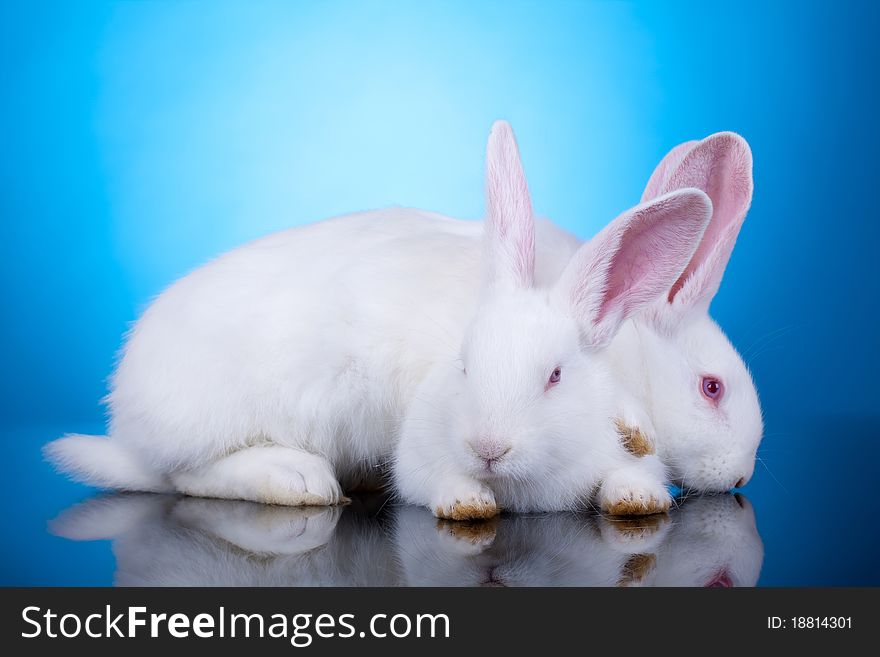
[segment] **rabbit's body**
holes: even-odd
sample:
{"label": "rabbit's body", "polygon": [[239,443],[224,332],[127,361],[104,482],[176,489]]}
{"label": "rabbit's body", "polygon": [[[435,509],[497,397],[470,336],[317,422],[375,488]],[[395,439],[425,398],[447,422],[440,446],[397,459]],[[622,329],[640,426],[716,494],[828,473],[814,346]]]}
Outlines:
{"label": "rabbit's body", "polygon": [[324,455],[340,472],[350,473],[375,464],[389,449],[399,413],[429,364],[448,353],[476,302],[479,253],[479,224],[437,218],[414,210],[394,209],[343,217],[281,232],[233,251],[176,283],[145,313],[130,337],[109,397],[113,415],[111,435],[147,457],[152,466],[164,471],[193,468],[249,445],[268,442]]}
{"label": "rabbit's body", "polygon": [[[229,252],[176,282],[157,298],[131,330],[108,397],[111,413],[110,440],[72,436],[50,445],[50,455],[91,482],[125,489],[186,490],[195,471],[248,447],[283,446],[323,458],[346,486],[370,479],[393,445],[402,411],[429,366],[438,360],[455,361],[463,330],[478,300],[481,225],[410,209],[395,208],[337,218],[277,233]],[[115,471],[95,464],[111,452],[119,453]],[[313,492],[338,497],[338,490],[325,484]],[[269,501],[271,495],[232,495]],[[322,465],[308,458],[308,468],[320,471]],[[250,467],[241,456],[234,467]]]}

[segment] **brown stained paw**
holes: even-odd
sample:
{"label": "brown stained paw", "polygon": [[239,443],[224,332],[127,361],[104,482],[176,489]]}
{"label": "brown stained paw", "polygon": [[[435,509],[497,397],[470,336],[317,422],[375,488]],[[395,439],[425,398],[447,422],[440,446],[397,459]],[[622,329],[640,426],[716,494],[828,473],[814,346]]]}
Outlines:
{"label": "brown stained paw", "polygon": [[497,515],[483,520],[453,522],[437,518],[437,531],[443,531],[453,538],[484,548],[492,544],[495,538],[499,521]]}
{"label": "brown stained paw", "polygon": [[654,454],[655,452],[653,444],[638,427],[631,427],[618,418],[615,422],[617,430],[621,443],[626,450],[635,456],[640,457]]}
{"label": "brown stained paw", "polygon": [[501,512],[496,505],[487,501],[477,500],[469,500],[466,502],[457,501],[449,507],[445,507],[439,506],[435,508],[435,515],[441,519],[461,521],[481,519],[488,519],[496,516]]}
{"label": "brown stained paw", "polygon": [[608,502],[602,505],[602,510],[606,513],[616,516],[642,516],[654,514],[666,513],[670,509],[671,500],[667,495],[665,498],[634,496],[629,496],[612,502]]}
{"label": "brown stained paw", "polygon": [[449,481],[448,487],[433,499],[430,505],[436,517],[451,520],[475,520],[491,518],[500,513],[493,491],[481,483],[476,481],[465,479]]}
{"label": "brown stained paw", "polygon": [[621,572],[617,585],[620,587],[624,587],[639,583],[648,573],[652,571],[656,564],[656,556],[653,554],[636,554],[631,556],[623,566]]}

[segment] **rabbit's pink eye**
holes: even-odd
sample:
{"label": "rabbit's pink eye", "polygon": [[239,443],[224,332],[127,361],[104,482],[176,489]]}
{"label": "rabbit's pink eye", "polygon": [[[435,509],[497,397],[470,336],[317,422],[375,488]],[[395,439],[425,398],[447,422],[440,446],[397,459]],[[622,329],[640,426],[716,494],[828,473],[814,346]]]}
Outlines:
{"label": "rabbit's pink eye", "polygon": [[557,384],[558,384],[561,378],[561,367],[556,367],[552,372],[548,380],[547,387],[548,388]]}
{"label": "rabbit's pink eye", "polygon": [[722,397],[724,389],[721,381],[712,377],[703,377],[702,382],[702,392],[705,397],[714,402],[717,402]]}

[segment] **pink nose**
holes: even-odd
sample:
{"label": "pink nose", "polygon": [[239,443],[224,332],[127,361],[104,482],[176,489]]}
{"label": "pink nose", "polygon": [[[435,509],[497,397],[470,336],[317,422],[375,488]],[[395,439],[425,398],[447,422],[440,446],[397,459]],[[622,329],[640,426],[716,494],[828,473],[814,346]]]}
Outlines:
{"label": "pink nose", "polygon": [[510,451],[511,447],[496,440],[481,439],[470,443],[471,450],[480,458],[488,462],[497,461]]}

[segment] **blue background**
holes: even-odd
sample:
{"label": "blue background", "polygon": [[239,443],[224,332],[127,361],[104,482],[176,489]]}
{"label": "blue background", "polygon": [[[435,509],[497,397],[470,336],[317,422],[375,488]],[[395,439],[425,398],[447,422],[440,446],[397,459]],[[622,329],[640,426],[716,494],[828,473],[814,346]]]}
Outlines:
{"label": "blue background", "polygon": [[878,395],[877,158],[878,10],[875,3],[295,2],[40,3],[4,3],[0,9],[2,286],[0,429],[7,458],[2,476],[9,523],[2,550],[2,583],[110,583],[112,560],[106,543],[72,545],[44,533],[45,520],[89,491],[53,475],[39,457],[39,445],[65,431],[102,433],[104,383],[127,325],[165,285],[218,253],[273,230],[353,211],[399,203],[472,219],[482,216],[482,159],[489,127],[496,118],[508,118],[516,130],[537,211],[586,237],[637,200],[656,162],[675,144],[723,130],[739,131],[753,147],[756,185],[753,206],[712,311],[752,367],[765,410],[767,431],[756,476],[745,491],[754,504],[767,548],[763,584],[879,584],[876,523],[867,516],[877,484]]}

